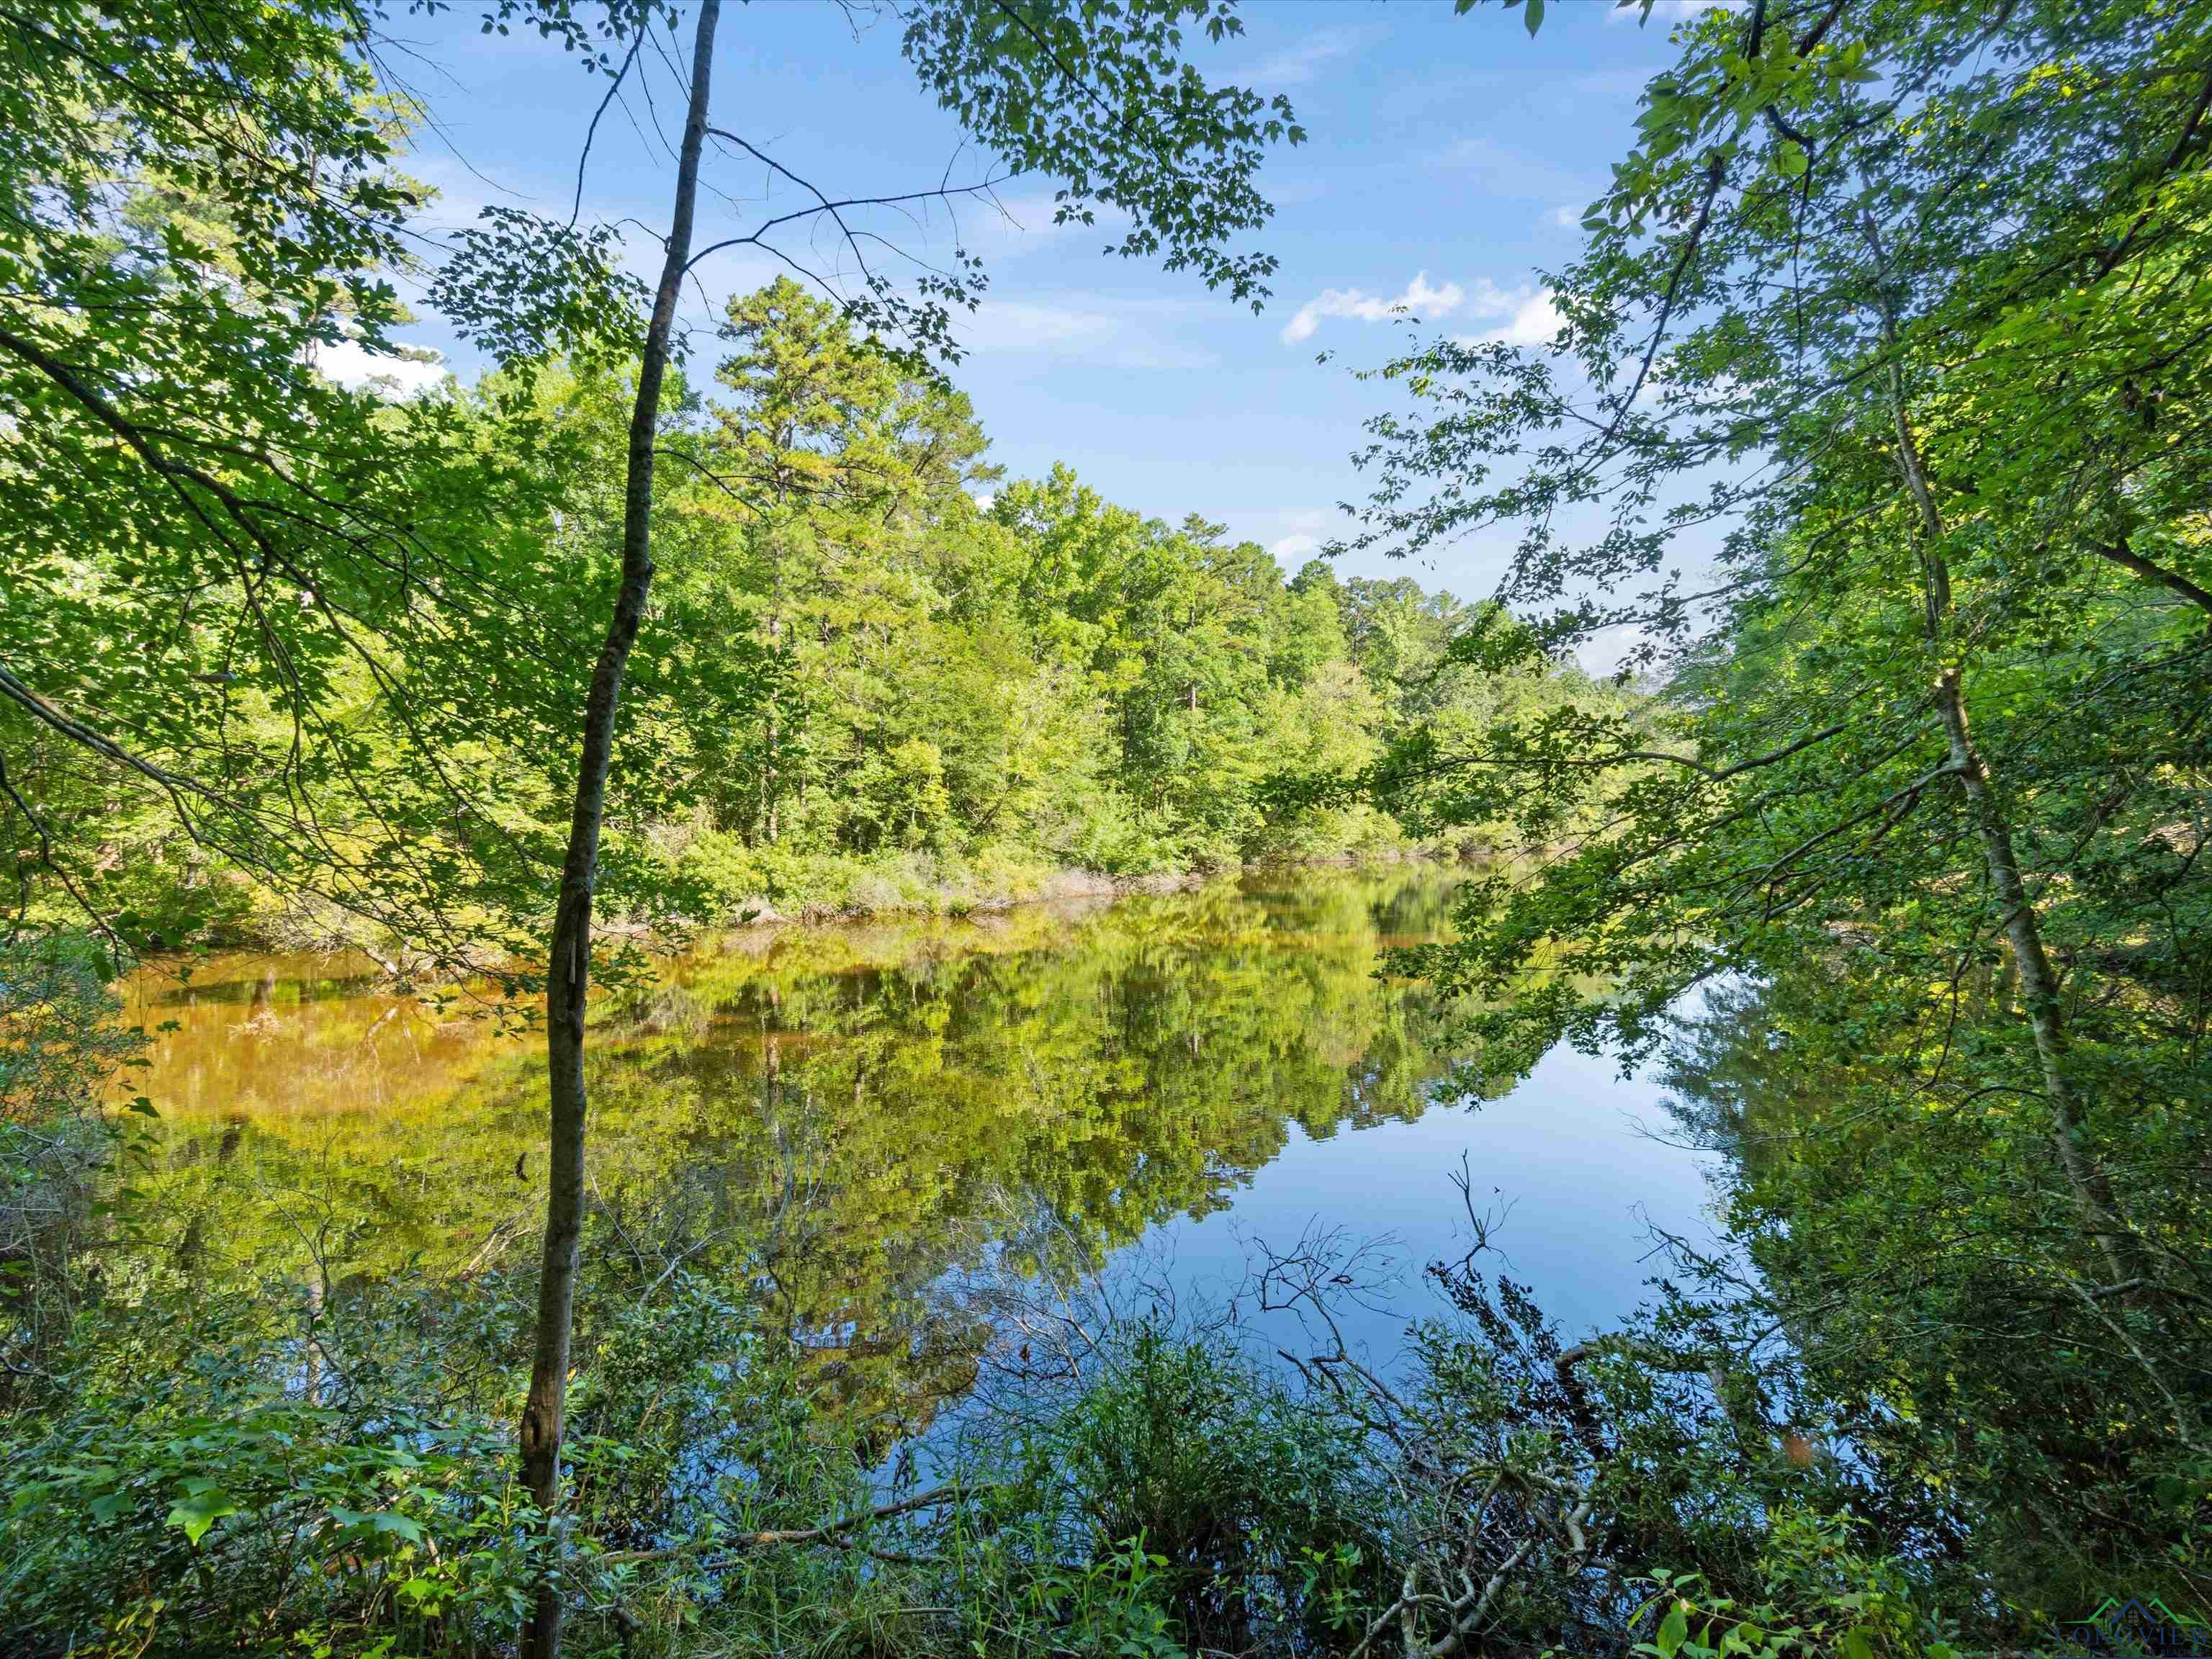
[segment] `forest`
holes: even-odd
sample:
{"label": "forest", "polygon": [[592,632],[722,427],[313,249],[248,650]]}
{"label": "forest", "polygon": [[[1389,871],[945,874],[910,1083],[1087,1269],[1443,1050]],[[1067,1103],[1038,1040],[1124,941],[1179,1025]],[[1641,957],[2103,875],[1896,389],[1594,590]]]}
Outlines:
{"label": "forest", "polygon": [[[573,201],[491,206],[434,241],[420,231],[436,103],[413,71],[442,0],[33,0],[0,21],[0,822],[9,842],[0,1003],[0,1647],[32,1656],[1343,1655],[1830,1659],[2203,1652],[2212,1632],[2212,9],[2188,0],[1621,0],[1667,66],[1638,78],[1631,134],[1542,281],[1543,338],[1395,315],[1388,351],[1322,366],[1363,425],[1338,532],[1297,568],[1194,509],[1173,526],[1084,484],[1085,458],[1012,477],[970,401],[984,260],[907,257],[914,210],[995,185],[814,183],[726,78],[754,11],[711,0],[484,0],[473,50],[587,82]],[[1329,141],[1279,93],[1218,78],[1256,12],[1226,0],[915,0],[871,8],[924,105],[1125,265],[1203,292],[1224,328],[1279,297],[1272,165]],[[1142,1244],[1247,1201],[1274,1166],[1421,1124],[1541,1114],[1563,1056],[1650,1091],[1710,1186],[1711,1237],[1651,1224],[1642,1300],[1589,1328],[1516,1267],[1510,1171],[1461,1163],[1455,1242],[1385,1287],[1369,1243],[1411,1200],[1376,1188],[1324,1227],[1255,1240],[1225,1302],[1167,1291]],[[1449,39],[1488,74],[1581,21],[1544,0],[1455,0]],[[657,218],[643,232],[586,213],[587,172],[619,118],[650,130]],[[705,260],[736,246],[779,267],[697,311]],[[1382,557],[1485,571],[1489,591],[1344,574]],[[402,334],[429,314],[474,356],[426,381]]]}
{"label": "forest", "polygon": [[[1412,853],[1414,845],[1384,810],[1268,793],[1272,779],[1351,775],[1419,722],[1486,722],[1522,701],[1602,702],[1609,693],[1570,666],[1493,676],[1447,659],[1476,611],[1407,580],[1340,580],[1317,558],[1288,580],[1270,554],[1193,516],[1176,530],[1109,505],[1066,471],[1004,484],[965,398],[862,339],[834,305],[787,279],[729,303],[711,392],[669,386],[660,445],[685,463],[656,499],[656,623],[639,652],[602,854],[605,902],[616,916],[699,927],[779,915],[1000,904],[1085,878],[1128,883],[1273,859]],[[474,893],[445,872],[334,897],[317,879],[336,854],[364,862],[424,825],[397,811],[377,767],[414,741],[439,693],[410,680],[420,659],[333,664],[316,734],[294,761],[291,687],[256,687],[237,667],[236,618],[183,617],[158,696],[200,695],[224,750],[210,759],[250,859],[226,852],[145,780],[118,798],[95,754],[21,707],[9,709],[15,778],[51,843],[55,872],[34,915],[61,926],[97,915],[112,943],[132,951],[280,939],[408,950],[411,935],[384,922],[451,908],[456,945],[493,914],[528,916],[527,877],[500,862],[559,844],[560,780],[518,731],[475,710],[464,756],[440,755],[458,797],[416,810],[453,812],[472,780],[507,851],[454,838]],[[444,428],[436,443],[487,449],[543,515],[496,580],[517,593],[583,581],[620,544],[623,383],[554,367],[376,415]],[[118,611],[143,605],[140,575],[64,550],[17,568],[42,624],[63,615],[74,631],[38,655],[92,670],[71,693],[106,709],[126,693],[97,678]],[[300,849],[282,793],[296,788],[329,849]],[[450,672],[479,674],[489,645],[465,635]],[[534,663],[503,696],[549,697]]]}

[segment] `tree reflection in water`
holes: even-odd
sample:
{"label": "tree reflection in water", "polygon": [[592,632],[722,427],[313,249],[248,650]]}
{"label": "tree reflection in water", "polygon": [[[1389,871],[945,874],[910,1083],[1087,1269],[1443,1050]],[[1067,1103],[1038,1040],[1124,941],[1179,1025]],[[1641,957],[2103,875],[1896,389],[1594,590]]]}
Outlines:
{"label": "tree reflection in water", "polygon": [[[1311,1137],[1422,1115],[1450,1062],[1440,1010],[1419,987],[1376,975],[1382,949],[1429,937],[1444,923],[1450,882],[1431,868],[1374,875],[1267,875],[1102,906],[1032,908],[983,918],[756,932],[673,961],[653,987],[600,1005],[592,1092],[593,1299],[634,1298],[679,1271],[728,1286],[732,1304],[802,1346],[826,1392],[888,1437],[916,1426],[971,1381],[990,1323],[941,1287],[978,1269],[1095,1268],[1164,1219],[1216,1211],[1283,1150],[1294,1126]],[[133,1012],[156,1036],[143,1089],[163,1115],[137,1180],[153,1199],[143,1245],[210,1279],[287,1277],[357,1291],[413,1263],[440,1274],[523,1266],[537,1218],[543,1060],[538,1038],[482,1018],[436,1016],[340,962],[258,957],[203,963],[185,984],[149,971],[133,986]]]}

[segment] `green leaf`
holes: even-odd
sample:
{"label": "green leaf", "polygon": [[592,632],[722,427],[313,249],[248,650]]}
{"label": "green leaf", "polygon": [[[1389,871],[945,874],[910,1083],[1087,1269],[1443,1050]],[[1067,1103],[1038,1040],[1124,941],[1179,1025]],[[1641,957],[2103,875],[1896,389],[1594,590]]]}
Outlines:
{"label": "green leaf", "polygon": [[197,1479],[185,1482],[189,1494],[177,1502],[166,1516],[167,1524],[182,1529],[191,1545],[197,1547],[216,1521],[223,1516],[239,1512],[240,1506],[218,1486],[211,1481]]}
{"label": "green leaf", "polygon": [[422,1543],[426,1536],[422,1524],[410,1516],[392,1510],[358,1511],[333,1506],[329,1512],[331,1519],[344,1529],[397,1536],[415,1543]]}
{"label": "green leaf", "polygon": [[1524,22],[1528,34],[1532,37],[1535,36],[1541,25],[1544,15],[1545,0],[1525,0]]}
{"label": "green leaf", "polygon": [[1686,1638],[1688,1631],[1688,1619],[1685,1606],[1678,1600],[1661,1625],[1656,1635],[1656,1644],[1660,1654],[1668,1659],[1680,1649]]}

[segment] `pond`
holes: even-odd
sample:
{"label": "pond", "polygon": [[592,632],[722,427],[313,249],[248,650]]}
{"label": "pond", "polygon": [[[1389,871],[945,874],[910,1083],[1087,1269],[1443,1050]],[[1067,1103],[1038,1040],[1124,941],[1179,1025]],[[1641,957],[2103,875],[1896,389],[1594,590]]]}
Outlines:
{"label": "pond", "polygon": [[[605,996],[594,1011],[590,1180],[603,1249],[626,1253],[646,1279],[679,1272],[725,1275],[811,1352],[848,1406],[906,1429],[926,1423],[971,1383],[991,1322],[951,1288],[976,1276],[1123,1270],[1189,1310],[1237,1299],[1255,1251],[1331,1231],[1372,1244],[1349,1334],[1386,1363],[1407,1315],[1425,1311],[1420,1266],[1468,1248],[1469,1212],[1500,1218],[1494,1259],[1576,1334],[1613,1324],[1639,1300],[1654,1226],[1697,1234],[1711,1196],[1702,1159],[1660,1139],[1661,1096],[1601,1059],[1554,1052],[1523,1079],[1470,1085],[1449,1010],[1421,985],[1378,973],[1386,949],[1435,937],[1448,923],[1452,877],[1418,865],[1376,872],[1267,872],[1178,893],[951,919],[748,931],[669,963],[652,988]],[[411,1266],[450,1273],[529,1266],[541,1203],[544,1065],[539,1036],[392,994],[364,964],[323,957],[229,957],[131,981],[129,1011],[154,1036],[143,1089],[159,1113],[137,1172],[171,1249],[203,1273],[368,1284]]]}

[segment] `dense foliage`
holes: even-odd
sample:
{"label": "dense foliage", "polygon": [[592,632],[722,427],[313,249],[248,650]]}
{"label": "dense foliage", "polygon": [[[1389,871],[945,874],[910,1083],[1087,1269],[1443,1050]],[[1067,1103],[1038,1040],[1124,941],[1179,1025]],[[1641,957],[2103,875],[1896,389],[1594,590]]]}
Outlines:
{"label": "dense foliage", "polygon": [[[1125,879],[1268,859],[1413,850],[1401,825],[1364,805],[1306,805],[1273,781],[1357,771],[1417,719],[1481,724],[1504,706],[1618,702],[1568,670],[1492,678],[1445,660],[1478,613],[1404,582],[1340,581],[1318,561],[1290,580],[1266,551],[1192,517],[1177,530],[1109,505],[1068,472],[1003,485],[964,397],[864,341],[834,307],[786,281],[732,302],[714,390],[672,392],[663,442],[672,465],[658,508],[658,593],[633,673],[641,689],[619,740],[603,884],[616,908],[712,925],[764,914],[973,905],[1049,890],[1062,871]],[[381,953],[423,950],[422,935],[288,887],[208,846],[165,792],[24,722],[14,771],[35,821],[14,814],[12,830],[52,855],[39,914],[61,922],[84,911],[137,945],[356,938]],[[523,565],[552,594],[602,579],[613,560],[621,510],[621,385],[562,370],[400,405],[381,419],[472,431],[493,468],[536,474],[549,508]],[[543,855],[559,835],[558,748],[533,750],[505,726],[441,750],[445,774],[472,779],[473,813],[417,797],[434,822],[405,819],[411,866],[428,879],[462,872],[489,836]],[[349,681],[313,705],[385,764],[401,753],[366,687]],[[289,742],[289,719],[268,704],[218,724],[252,756]],[[81,556],[55,568],[74,584],[128,581]],[[201,648],[220,652],[228,620],[216,611]],[[502,890],[498,901],[527,914],[527,887]]]}
{"label": "dense foliage", "polygon": [[[497,943],[544,848],[520,844],[483,802],[481,742],[495,731],[522,746],[553,740],[574,688],[559,661],[557,612],[523,597],[550,569],[536,556],[558,447],[523,472],[501,465],[465,405],[441,400],[398,413],[319,374],[322,355],[347,343],[379,349],[402,314],[392,278],[413,258],[405,220],[422,192],[396,170],[401,113],[374,74],[349,6],[58,7],[8,22],[0,108],[19,137],[0,165],[0,416],[9,434],[0,476],[9,836],[115,945],[176,940],[222,913],[226,896],[205,880],[209,860],[450,957],[475,938]],[[143,797],[161,802],[167,825],[157,833],[115,810]]]}
{"label": "dense foliage", "polygon": [[[781,908],[819,889],[824,861],[890,872],[1058,866],[1128,874],[1394,845],[1402,837],[1370,810],[1272,810],[1261,786],[1273,772],[1356,769],[1419,699],[1481,698],[1474,678],[1442,691],[1430,681],[1443,645],[1472,618],[1452,601],[1369,584],[1340,584],[1318,563],[1288,582],[1271,556],[1194,517],[1176,530],[1108,505],[1067,471],[1002,487],[966,399],[860,342],[833,307],[787,280],[731,304],[726,333],[732,343],[684,452],[696,460],[695,484],[665,504],[663,524],[686,540],[684,557],[665,556],[672,636],[700,617],[699,671],[737,651],[757,662],[755,690],[702,750],[654,744],[655,787],[692,808],[657,836],[656,849],[712,890],[708,915],[755,896]],[[1365,626],[1369,647],[1354,651],[1346,625]]]}
{"label": "dense foliage", "polygon": [[[665,370],[706,141],[715,3],[700,4],[676,208],[649,325],[612,229],[494,209],[428,276],[429,298],[500,367],[408,400],[339,388],[317,364],[389,343],[418,197],[376,8],[115,2],[0,17],[0,804],[15,877],[0,955],[0,1622],[30,1652],[428,1654],[580,1650],[1884,1655],[2019,1648],[2118,1593],[2191,1608],[2212,1592],[2212,12],[2182,0],[1764,0],[1691,10],[1575,262],[1552,276],[1553,349],[1445,338],[1370,375],[1407,404],[1372,422],[1361,545],[1404,552],[1507,528],[1516,550],[1494,605],[1299,571],[1194,515],[1174,527],[1107,504],[1068,471],[1008,483],[945,369],[981,280],[970,259],[902,289],[836,221],[862,278],[842,293],[782,281],[728,303],[713,360]],[[1489,1092],[1562,1039],[1667,1072],[1683,1129],[1728,1158],[1726,1247],[1684,1243],[1629,1327],[1571,1343],[1484,1253],[1435,1266],[1401,1367],[1370,1367],[1337,1322],[1360,1258],[1326,1237],[1262,1259],[1238,1304],[1305,1320],[1312,1351],[1268,1356],[1236,1319],[1122,1304],[1085,1275],[1153,1219],[1206,1207],[1287,1133],[1419,1112],[1452,1051],[1463,1091]],[[130,950],[245,939],[360,943],[398,974],[533,981],[562,868],[549,1137],[519,1049],[405,1103],[469,1139],[467,1169],[409,1162],[367,1120],[311,1146],[240,1118],[204,1135],[153,1121],[106,982]],[[1237,29],[1212,0],[928,0],[902,37],[922,86],[1003,161],[1055,176],[1063,220],[1127,213],[1120,250],[1261,299],[1260,157],[1302,137],[1285,101],[1206,82],[1182,48]],[[1513,848],[1463,889],[1455,936],[1397,953],[1436,993],[1387,1003],[1349,957],[1121,911],[1089,964],[977,951],[953,1000],[932,957],[848,960],[833,988],[739,957],[710,979],[620,981],[590,1072],[603,1143],[584,1159],[592,906],[673,927],[804,909],[966,908],[1085,871],[1115,879],[1414,844]],[[499,0],[488,27],[535,27],[618,90],[676,9]],[[958,1150],[923,1191],[900,1154],[916,1133]],[[540,1273],[524,1261],[545,1153],[555,1165]],[[974,1389],[960,1432],[915,1447],[945,1398]],[[1571,664],[1627,638],[1614,684]]]}
{"label": "dense foliage", "polygon": [[1995,1638],[2018,1640],[2117,1591],[2192,1604],[2208,1588],[2203,1401],[2212,1374],[2204,1103],[2212,1097],[2212,880],[2207,875],[2208,544],[2204,412],[2212,38],[2203,8],[2168,4],[1761,4],[1686,25],[1678,63],[1647,91],[1639,143],[1587,217],[1583,256],[1553,279],[1561,328],[1549,354],[1443,341],[1382,371],[1411,404],[1374,422],[1365,540],[1407,548],[1498,526],[1517,538],[1503,596],[1522,617],[1463,648],[1494,662],[1633,627],[1629,664],[1660,695],[1625,712],[1559,708],[1468,735],[1418,734],[1368,775],[1381,804],[1424,799],[1468,821],[1506,812],[1553,857],[1503,870],[1470,890],[1460,940],[1419,954],[1439,982],[1481,995],[1492,1053],[1522,1058],[1565,1036],[1641,1060],[1690,1021],[1681,1076],[1717,1097],[1689,1112],[1741,1170],[1734,1209],[1742,1263],[1684,1264],[1710,1293],[1765,1316],[1729,1347],[1876,1481],[1852,1506]]}

